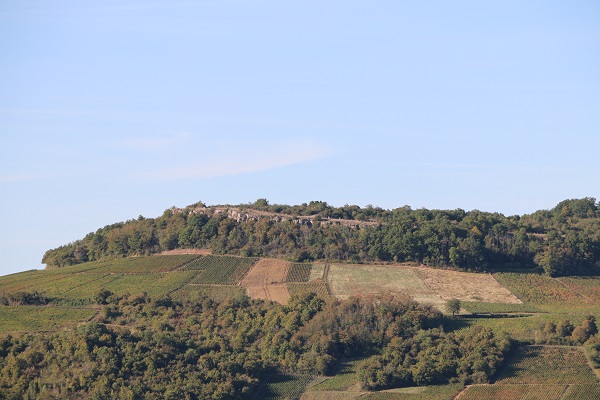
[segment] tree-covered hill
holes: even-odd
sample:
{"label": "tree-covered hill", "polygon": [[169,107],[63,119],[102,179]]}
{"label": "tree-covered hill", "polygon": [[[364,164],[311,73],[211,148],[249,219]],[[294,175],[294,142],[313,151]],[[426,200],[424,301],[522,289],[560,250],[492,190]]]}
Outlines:
{"label": "tree-covered hill", "polygon": [[391,211],[369,206],[362,208],[358,206],[333,207],[324,202],[318,201],[292,206],[271,204],[264,198],[253,203],[233,206],[208,206],[198,203],[182,208],[170,208],[157,218],[139,218],[106,226],[72,243],[47,251],[42,260],[50,269],[99,259],[152,254],[179,248],[207,248],[218,254],[281,257],[296,261],[319,260],[364,262],[383,261],[402,262],[411,261],[437,267],[453,267],[474,271],[513,269],[541,269],[549,275],[594,275],[600,263],[600,204],[589,198],[564,200],[551,210],[540,210],[528,215],[512,216],[480,211],[411,209],[408,205]]}

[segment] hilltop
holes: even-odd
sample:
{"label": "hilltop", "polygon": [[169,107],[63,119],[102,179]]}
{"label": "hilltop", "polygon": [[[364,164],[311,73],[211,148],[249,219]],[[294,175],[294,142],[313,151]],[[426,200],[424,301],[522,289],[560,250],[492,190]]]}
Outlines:
{"label": "hilltop", "polygon": [[106,226],[72,243],[47,251],[42,260],[50,269],[108,258],[153,254],[175,249],[210,249],[213,253],[257,257],[275,257],[297,262],[308,261],[379,262],[414,262],[434,267],[453,268],[469,271],[540,270],[551,276],[596,274],[600,258],[600,211],[595,198],[564,200],[551,210],[541,210],[529,215],[507,217],[501,214],[477,211],[412,209],[407,206],[391,210],[367,206],[363,208],[356,206],[333,207],[324,202],[315,201],[297,206],[271,205],[263,198],[251,204],[232,206],[209,206],[200,202],[183,208],[172,207],[156,218],[139,218]]}

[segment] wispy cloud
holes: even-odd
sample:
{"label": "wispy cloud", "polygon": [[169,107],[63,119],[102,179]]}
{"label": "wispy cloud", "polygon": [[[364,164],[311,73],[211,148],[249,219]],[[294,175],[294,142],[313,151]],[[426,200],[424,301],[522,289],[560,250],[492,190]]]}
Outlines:
{"label": "wispy cloud", "polygon": [[179,133],[161,137],[143,137],[131,138],[118,142],[121,146],[140,151],[155,150],[161,150],[170,147],[184,144],[190,141],[192,137],[191,133],[184,132]]}
{"label": "wispy cloud", "polygon": [[311,139],[303,139],[292,141],[264,144],[259,143],[234,145],[217,156],[205,158],[202,163],[186,165],[160,170],[152,176],[161,180],[176,180],[199,179],[253,173],[287,166],[305,163],[329,156],[333,153],[328,147]]}
{"label": "wispy cloud", "polygon": [[33,177],[25,175],[15,175],[9,176],[11,175],[7,176],[0,176],[0,184],[10,183],[19,182],[25,181],[33,179]]}

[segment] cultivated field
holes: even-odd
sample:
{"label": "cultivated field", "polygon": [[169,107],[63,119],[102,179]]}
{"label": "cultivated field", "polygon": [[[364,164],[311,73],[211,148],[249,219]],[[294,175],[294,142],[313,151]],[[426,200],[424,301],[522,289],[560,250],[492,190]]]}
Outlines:
{"label": "cultivated field", "polygon": [[251,298],[275,301],[285,305],[289,299],[290,295],[286,282],[291,263],[285,261],[274,259],[260,259],[250,270],[242,280],[240,284],[247,289],[248,294]]}
{"label": "cultivated field", "polygon": [[598,378],[591,369],[581,347],[552,346],[522,346],[507,360],[508,366],[502,370],[495,384],[549,384],[553,385],[562,384],[591,384],[600,383]]}
{"label": "cultivated field", "polygon": [[451,271],[423,267],[330,264],[326,278],[334,296],[340,299],[344,299],[356,295],[372,294],[385,292],[394,293],[404,293],[419,302],[433,304],[442,310],[446,301],[453,298],[468,302],[494,303],[510,304],[519,305],[523,302],[505,288],[490,274],[480,274]]}
{"label": "cultivated field", "polygon": [[320,280],[319,281],[303,282],[302,283],[292,282],[287,283],[288,290],[290,295],[294,295],[301,296],[305,294],[311,293],[315,293],[319,297],[325,300],[330,300],[331,297],[324,281]]}
{"label": "cultivated field", "polygon": [[547,276],[530,273],[498,273],[494,275],[499,282],[510,290],[524,302],[528,302],[537,304],[560,303],[578,303],[586,300],[583,297],[579,296],[558,280]]}
{"label": "cultivated field", "polygon": [[46,330],[53,330],[70,326],[74,326],[78,323],[88,320],[96,314],[97,310],[89,308],[81,308],[54,306],[46,306],[42,307],[38,306],[0,306],[0,332],[8,332]]}
{"label": "cultivated field", "polygon": [[600,399],[600,381],[588,364],[582,348],[561,346],[523,346],[518,348],[507,361],[507,365],[501,371],[496,382],[491,385],[474,385],[462,392],[458,399],[463,400],[488,399],[515,400],[526,399],[553,400],[576,399]]}
{"label": "cultivated field", "polygon": [[593,277],[586,277],[563,277],[556,279],[561,283],[567,287],[571,291],[575,293],[587,302],[600,303],[600,277],[595,276]]}
{"label": "cultivated field", "polygon": [[424,267],[414,268],[418,275],[429,289],[444,300],[448,300],[454,298],[464,301],[494,303],[517,304],[523,303],[516,296],[503,286],[490,274],[461,272],[444,270]]}
{"label": "cultivated field", "polygon": [[195,259],[184,265],[179,269],[182,271],[197,271],[197,274],[191,283],[196,284],[212,284],[233,285],[238,284],[252,266],[259,259],[255,258],[250,258],[230,256],[219,256],[207,255]]}
{"label": "cultivated field", "polygon": [[430,290],[420,278],[415,268],[395,266],[352,265],[342,264],[330,264],[328,273],[326,278],[333,295],[339,299],[345,299],[357,295],[368,295],[382,293],[406,294],[418,302],[432,304],[442,308],[445,303],[443,299]]}

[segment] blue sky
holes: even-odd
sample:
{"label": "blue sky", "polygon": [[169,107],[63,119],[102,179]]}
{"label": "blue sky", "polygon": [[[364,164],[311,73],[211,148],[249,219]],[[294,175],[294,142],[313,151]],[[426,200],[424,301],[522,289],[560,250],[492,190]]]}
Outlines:
{"label": "blue sky", "polygon": [[2,0],[0,8],[0,275],[39,267],[44,251],[77,239],[105,225],[139,216],[158,217],[166,208],[202,201],[208,204],[247,203],[266,196],[272,203],[297,204],[318,199],[340,207],[345,204],[374,205],[390,209],[402,206],[493,211],[511,215],[551,208],[564,198],[600,197],[600,3],[594,0],[552,1],[226,1],[34,1]]}

